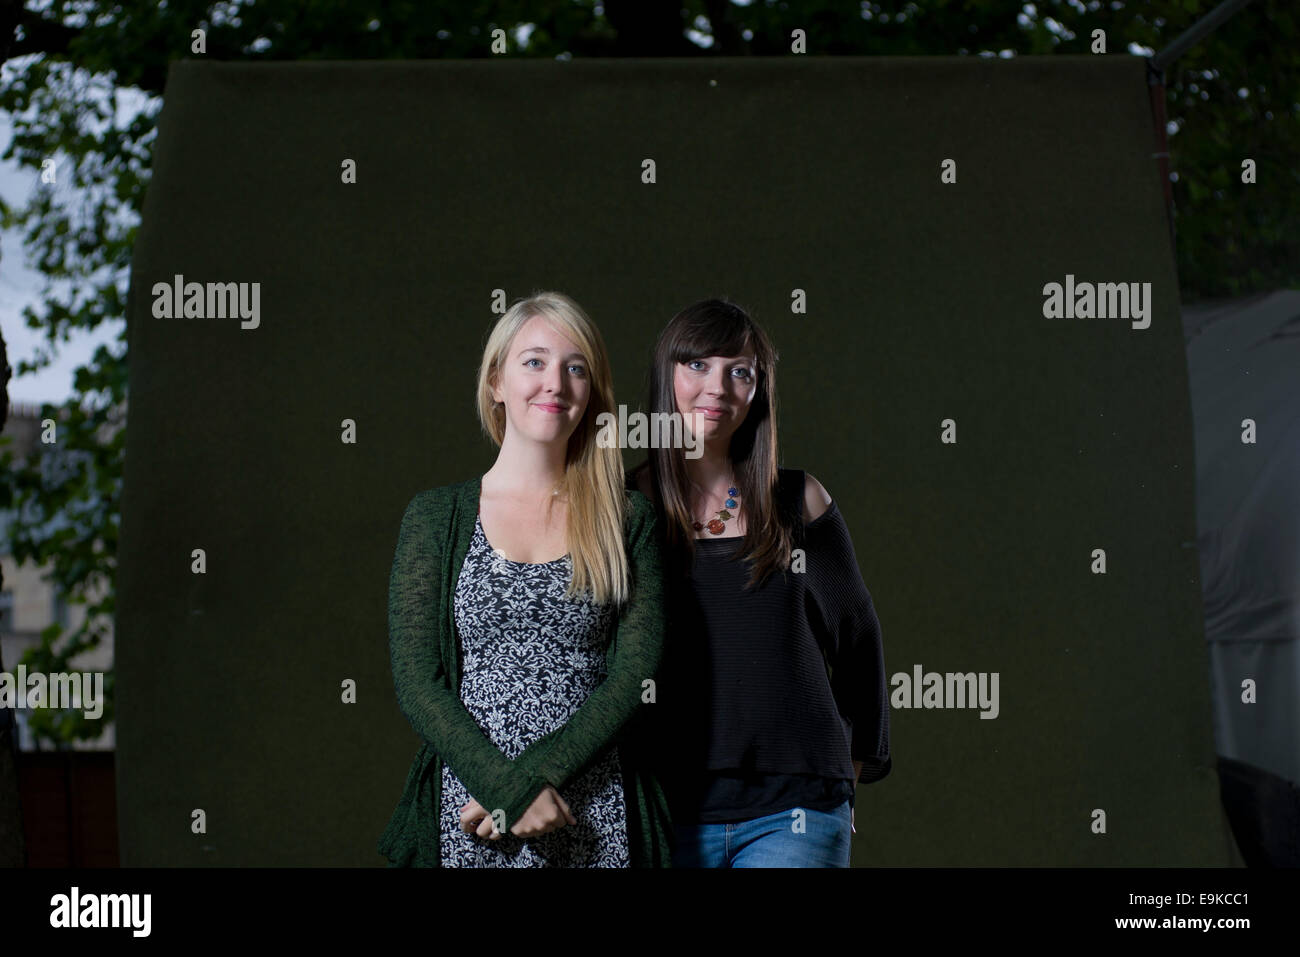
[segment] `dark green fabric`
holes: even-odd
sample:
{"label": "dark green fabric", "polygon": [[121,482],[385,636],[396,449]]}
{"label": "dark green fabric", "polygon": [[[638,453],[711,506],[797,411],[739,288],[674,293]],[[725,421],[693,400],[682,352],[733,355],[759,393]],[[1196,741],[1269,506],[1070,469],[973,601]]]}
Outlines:
{"label": "dark green fabric", "polygon": [[559,790],[612,744],[619,746],[629,825],[632,866],[667,866],[670,834],[664,797],[653,777],[641,767],[634,742],[620,734],[641,707],[643,681],[654,676],[662,651],[664,627],[659,546],[652,507],[640,493],[628,492],[627,543],[633,590],[611,634],[606,656],[607,676],[562,728],[536,741],[512,762],[488,739],[459,699],[460,659],[453,600],[457,581],[474,533],[482,479],[424,491],[414,497],[403,516],[390,577],[389,608],[390,657],[399,706],[424,741],[408,773],[400,801],[378,845],[392,866],[438,866],[441,765],[445,760],[473,797],[489,811],[503,809],[508,831],[548,783]]}

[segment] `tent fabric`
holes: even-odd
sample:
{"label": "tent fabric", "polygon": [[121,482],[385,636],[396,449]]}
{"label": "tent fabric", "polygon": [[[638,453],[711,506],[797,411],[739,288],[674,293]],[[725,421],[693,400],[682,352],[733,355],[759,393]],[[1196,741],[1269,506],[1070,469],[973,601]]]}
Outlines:
{"label": "tent fabric", "polygon": [[[1183,312],[1196,448],[1198,550],[1201,567],[1206,639],[1209,646],[1214,691],[1216,744],[1219,755],[1262,769],[1296,785],[1300,779],[1300,290],[1282,290],[1263,295],[1185,307]],[[1255,683],[1254,703],[1243,702],[1245,680]],[[1243,442],[1246,419],[1254,422],[1255,442]]]}

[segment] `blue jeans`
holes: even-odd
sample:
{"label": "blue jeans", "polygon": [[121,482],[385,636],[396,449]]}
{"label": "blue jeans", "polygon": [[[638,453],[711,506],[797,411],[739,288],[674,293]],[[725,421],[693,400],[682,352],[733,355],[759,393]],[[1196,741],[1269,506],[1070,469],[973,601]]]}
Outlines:
{"label": "blue jeans", "polygon": [[677,824],[672,867],[721,868],[734,867],[809,868],[850,866],[851,814],[849,802],[845,801],[841,806],[831,811],[797,808],[736,823],[701,824]]}

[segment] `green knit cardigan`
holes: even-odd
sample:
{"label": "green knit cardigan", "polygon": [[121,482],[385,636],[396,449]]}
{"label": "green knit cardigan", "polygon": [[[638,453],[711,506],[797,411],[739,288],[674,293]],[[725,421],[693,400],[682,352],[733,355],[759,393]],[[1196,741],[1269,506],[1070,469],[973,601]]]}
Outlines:
{"label": "green knit cardigan", "polygon": [[512,761],[487,738],[459,698],[460,646],[454,619],[454,598],[457,580],[474,533],[482,479],[421,491],[410,502],[403,516],[390,578],[389,605],[390,658],[399,706],[423,741],[406,778],[403,794],[377,847],[393,866],[440,866],[439,814],[442,764],[445,760],[473,797],[489,811],[503,810],[507,832],[547,783],[559,790],[611,747],[617,746],[626,802],[630,863],[636,867],[669,867],[671,827],[666,800],[645,759],[647,710],[653,703],[642,704],[645,679],[653,679],[661,657],[665,629],[658,530],[652,505],[637,491],[628,492],[626,541],[632,580],[631,594],[611,633],[606,655],[607,676],[563,727],[535,742]]}

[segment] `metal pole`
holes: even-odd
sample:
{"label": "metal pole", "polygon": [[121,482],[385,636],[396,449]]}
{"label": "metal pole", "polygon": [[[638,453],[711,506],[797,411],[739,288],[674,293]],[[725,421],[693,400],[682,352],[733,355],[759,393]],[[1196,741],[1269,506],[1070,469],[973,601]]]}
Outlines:
{"label": "metal pole", "polygon": [[1153,68],[1162,73],[1180,56],[1237,12],[1248,4],[1252,0],[1226,0],[1185,31],[1164,49],[1149,59]]}
{"label": "metal pole", "polygon": [[1148,60],[1148,79],[1150,103],[1155,131],[1156,152],[1152,154],[1157,163],[1162,184],[1167,222],[1172,246],[1176,247],[1176,230],[1174,208],[1170,176],[1170,157],[1167,132],[1166,93],[1163,74],[1152,67]]}
{"label": "metal pole", "polygon": [[1156,151],[1152,155],[1158,162],[1171,241],[1176,243],[1176,231],[1170,173],[1170,156],[1168,144],[1167,127],[1165,73],[1175,60],[1228,19],[1252,1],[1250,0],[1225,0],[1216,8],[1196,22],[1176,38],[1163,50],[1148,58],[1148,82],[1153,121],[1156,128]]}

